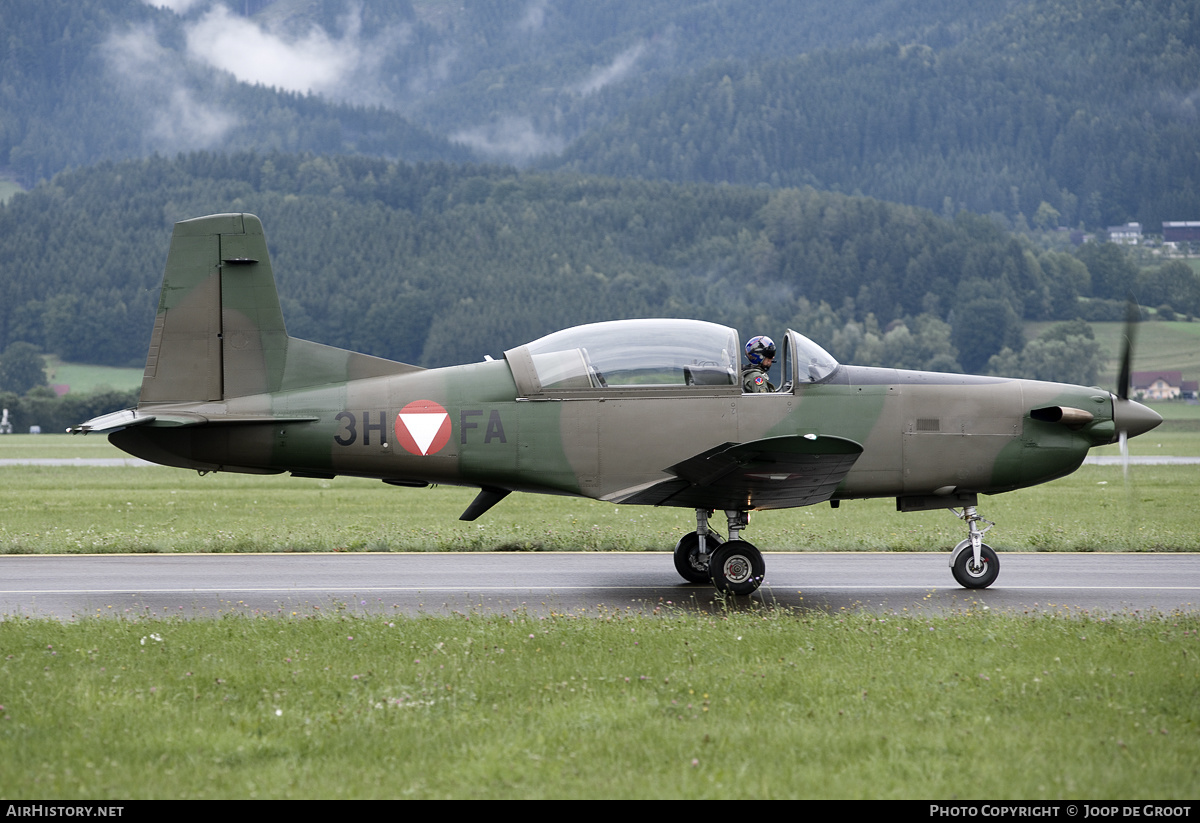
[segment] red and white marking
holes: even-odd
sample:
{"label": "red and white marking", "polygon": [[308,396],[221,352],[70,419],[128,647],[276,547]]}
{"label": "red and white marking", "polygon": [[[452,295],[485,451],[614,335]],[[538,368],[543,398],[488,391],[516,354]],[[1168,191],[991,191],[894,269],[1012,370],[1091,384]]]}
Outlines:
{"label": "red and white marking", "polygon": [[437,453],[448,443],[452,430],[449,415],[445,408],[431,400],[417,400],[406,405],[398,414],[395,425],[395,432],[397,440],[404,449],[412,454],[422,456]]}

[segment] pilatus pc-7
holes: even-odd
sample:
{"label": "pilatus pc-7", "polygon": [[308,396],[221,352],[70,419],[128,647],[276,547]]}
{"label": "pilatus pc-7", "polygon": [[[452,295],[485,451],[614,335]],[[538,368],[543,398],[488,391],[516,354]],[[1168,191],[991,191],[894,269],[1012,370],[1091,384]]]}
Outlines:
{"label": "pilatus pc-7", "polygon": [[[513,491],[579,496],[628,505],[672,506],[695,510],[697,529],[681,537],[673,555],[678,572],[689,582],[712,582],[720,591],[747,595],[761,585],[766,570],[761,552],[742,538],[749,512],[866,498],[894,497],[901,512],[948,508],[966,522],[967,536],[949,555],[953,576],[964,587],[983,588],[996,581],[1000,561],[982,539],[977,496],[1024,488],[1064,476],[1079,467],[1090,448],[1148,431],[1162,420],[1155,412],[1127,398],[1129,354],[1125,353],[1118,396],[1099,388],[1035,381],[842,365],[812,341],[790,329],[781,339],[777,391],[745,394],[739,377],[742,346],[736,330],[714,323],[675,319],[613,321],[566,329],[505,352],[502,359],[429,370],[287,336],[260,220],[250,214],[220,214],[175,225],[138,406],[88,421],[73,432],[105,432],[121,450],[156,463],[188,469],[329,478],[340,475],[374,478],[399,486],[454,484],[480,489],[461,519],[475,520]],[[715,511],[724,511],[728,526],[725,538],[708,525]]]}

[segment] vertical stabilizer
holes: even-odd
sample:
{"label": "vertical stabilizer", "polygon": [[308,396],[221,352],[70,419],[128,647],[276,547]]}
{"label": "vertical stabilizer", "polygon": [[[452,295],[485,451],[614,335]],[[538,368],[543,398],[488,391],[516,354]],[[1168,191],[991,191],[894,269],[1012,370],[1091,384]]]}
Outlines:
{"label": "vertical stabilizer", "polygon": [[249,214],[219,214],[176,223],[173,234],[141,391],[141,403],[213,401],[270,390],[270,373],[282,374],[287,350],[287,338],[260,220]]}
{"label": "vertical stabilizer", "polygon": [[140,396],[140,404],[207,402],[339,381],[415,371],[417,367],[287,337],[261,221],[252,214],[218,214],[176,223],[172,238]]}

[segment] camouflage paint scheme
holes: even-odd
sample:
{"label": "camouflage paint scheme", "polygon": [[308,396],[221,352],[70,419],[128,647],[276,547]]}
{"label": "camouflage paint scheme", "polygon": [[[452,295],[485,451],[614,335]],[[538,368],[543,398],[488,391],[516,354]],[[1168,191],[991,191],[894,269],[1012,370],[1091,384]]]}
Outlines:
{"label": "camouflage paint scheme", "polygon": [[[108,431],[112,442],[131,454],[165,465],[208,471],[369,477],[400,485],[443,483],[478,487],[483,491],[463,519],[476,517],[511,491],[575,495],[615,502],[745,511],[872,497],[893,497],[907,510],[975,505],[977,494],[1003,492],[1051,480],[1076,470],[1091,447],[1116,441],[1119,427],[1133,436],[1162,420],[1152,411],[1101,389],[1035,381],[838,365],[803,336],[788,330],[783,342],[780,392],[743,395],[737,374],[729,383],[606,385],[600,376],[557,386],[540,383],[534,343],[508,351],[502,360],[429,370],[293,338],[286,333],[261,222],[251,214],[221,214],[184,221],[175,226],[138,407],[84,423],[73,432]],[[693,321],[623,321],[633,333],[651,323],[676,323],[685,335]],[[829,360],[823,370],[809,361],[814,350]]]}

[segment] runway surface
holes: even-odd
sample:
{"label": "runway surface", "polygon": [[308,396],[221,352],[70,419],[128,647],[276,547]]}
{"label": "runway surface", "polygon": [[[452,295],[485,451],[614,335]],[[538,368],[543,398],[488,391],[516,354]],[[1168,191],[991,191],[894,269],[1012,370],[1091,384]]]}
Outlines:
{"label": "runway surface", "polygon": [[[343,609],[359,613],[403,615],[506,612],[602,614],[614,610],[646,613],[722,608],[711,586],[683,583],[667,553],[400,553],[360,554],[29,556],[0,556],[0,620],[29,615],[65,619],[92,615],[218,616],[231,613],[291,615]],[[740,598],[735,608],[754,608],[769,604],[805,610],[948,611],[976,608],[1057,613],[1191,612],[1200,609],[1200,554],[1107,554],[1000,553],[1000,577],[990,590],[965,590],[952,581],[946,553],[767,553],[767,582],[752,598]]]}

